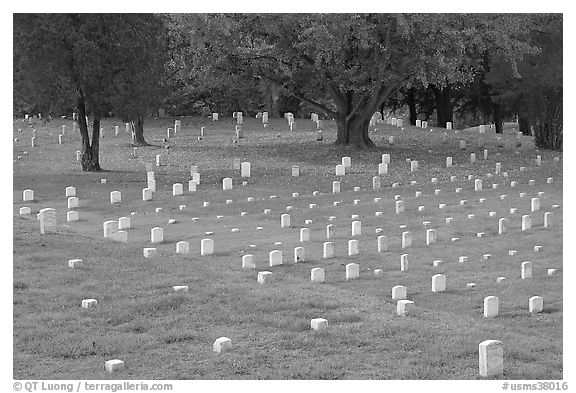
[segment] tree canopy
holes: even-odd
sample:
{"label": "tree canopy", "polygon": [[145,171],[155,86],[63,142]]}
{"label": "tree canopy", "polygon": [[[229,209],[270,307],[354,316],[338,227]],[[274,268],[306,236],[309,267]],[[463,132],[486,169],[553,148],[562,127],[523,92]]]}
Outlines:
{"label": "tree canopy", "polygon": [[372,115],[386,99],[403,87],[436,85],[443,88],[450,84],[471,82],[482,66],[485,54],[500,55],[509,61],[513,70],[524,54],[531,53],[532,49],[527,39],[526,15],[452,14],[248,14],[244,15],[210,14],[179,19],[178,25],[184,31],[183,38],[194,45],[196,51],[192,58],[204,60],[211,65],[197,68],[196,75],[240,75],[244,78],[259,78],[277,83],[286,93],[294,96],[336,121],[338,125],[337,143],[354,145],[360,148],[374,146],[368,135],[368,124]]}
{"label": "tree canopy", "polygon": [[[454,109],[493,111],[497,129],[503,114],[513,111],[530,117],[539,130],[561,129],[562,49],[562,15],[520,14],[101,14],[16,14],[14,18],[15,104],[50,111],[73,99],[97,120],[110,111],[127,121],[136,121],[141,127],[144,116],[164,104],[175,113],[243,110],[247,114],[263,109],[279,115],[281,103],[293,107],[297,101],[336,121],[338,128],[336,143],[365,148],[373,146],[368,130],[372,114],[390,102],[409,103],[412,122],[418,114],[414,107],[416,98],[426,99],[428,117],[432,98],[438,126],[452,120]],[[539,139],[541,146],[559,146],[557,131],[547,136]]]}
{"label": "tree canopy", "polygon": [[[160,16],[149,14],[14,14],[14,62],[15,96],[41,103],[56,101],[54,97],[71,99],[79,114],[78,121],[83,147],[82,170],[100,170],[98,142],[100,119],[111,111],[128,121],[141,117],[159,104],[163,98],[161,82],[165,64],[167,60],[165,26]],[[91,143],[84,115],[89,115],[93,118]]]}

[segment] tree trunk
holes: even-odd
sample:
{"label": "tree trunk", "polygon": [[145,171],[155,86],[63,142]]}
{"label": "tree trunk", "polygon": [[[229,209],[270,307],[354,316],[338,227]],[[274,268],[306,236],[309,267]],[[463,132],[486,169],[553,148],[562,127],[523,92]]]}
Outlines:
{"label": "tree trunk", "polygon": [[362,118],[356,118],[346,122],[346,116],[341,116],[336,119],[337,127],[337,138],[334,144],[341,145],[350,145],[359,149],[363,149],[375,147],[374,142],[369,137],[369,120],[362,120]]}
{"label": "tree trunk", "polygon": [[336,111],[314,101],[309,99],[302,95],[295,95],[300,99],[323,111],[326,115],[335,119],[337,124],[337,137],[334,144],[339,145],[350,145],[360,149],[370,148],[375,147],[374,142],[370,139],[368,130],[371,119],[374,113],[391,94],[397,90],[397,85],[388,85],[380,84],[373,90],[371,94],[357,95],[351,91],[341,91],[338,87],[333,84],[327,85],[328,91],[336,106]]}
{"label": "tree trunk", "polygon": [[265,105],[265,109],[268,113],[270,118],[280,118],[280,112],[278,103],[279,97],[279,87],[277,83],[273,81],[261,79],[260,87],[262,92],[264,96]]}
{"label": "tree trunk", "polygon": [[494,121],[497,135],[498,134],[503,134],[502,120],[501,115],[500,105],[498,103],[494,103],[493,106],[493,111]]}
{"label": "tree trunk", "polygon": [[431,87],[434,93],[436,103],[437,123],[438,127],[446,128],[446,122],[453,122],[453,106],[451,100],[451,89],[449,85],[441,88],[432,85]]}
{"label": "tree trunk", "polygon": [[99,163],[99,150],[100,128],[100,117],[95,113],[92,128],[92,132],[91,155],[91,161],[95,171],[101,171]]}
{"label": "tree trunk", "polygon": [[411,125],[416,125],[417,115],[415,96],[414,90],[415,89],[411,88],[407,91],[406,96],[406,102],[409,108],[409,120]]}
{"label": "tree trunk", "polygon": [[531,132],[529,122],[527,118],[522,116],[523,115],[519,115],[518,124],[519,122],[519,130],[522,134],[526,136],[530,136],[531,134]]}
{"label": "tree trunk", "polygon": [[142,117],[138,117],[135,122],[133,120],[131,123],[132,130],[134,133],[134,138],[132,141],[132,145],[137,146],[149,146],[149,144],[145,141],[144,136],[144,130],[143,126],[144,124],[144,120]]}
{"label": "tree trunk", "polygon": [[543,105],[542,109],[537,118],[537,123],[535,129],[535,143],[537,147],[556,150],[563,150],[563,108],[562,97],[558,98],[553,98],[545,99],[545,105]]}
{"label": "tree trunk", "polygon": [[99,134],[100,120],[96,118],[94,120],[92,138],[92,145],[90,141],[86,119],[86,112],[83,94],[80,94],[78,98],[78,123],[79,129],[82,139],[82,152],[81,165],[83,171],[101,171],[99,163]]}

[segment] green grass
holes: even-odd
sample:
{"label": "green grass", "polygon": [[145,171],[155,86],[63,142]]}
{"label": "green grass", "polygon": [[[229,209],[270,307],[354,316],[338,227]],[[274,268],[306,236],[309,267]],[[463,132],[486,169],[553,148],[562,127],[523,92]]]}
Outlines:
{"label": "green grass", "polygon": [[[495,135],[466,130],[442,140],[442,130],[424,131],[409,126],[402,130],[379,123],[371,135],[378,147],[366,153],[332,145],[336,127],[328,121],[324,142],[315,142],[316,132],[311,121],[297,119],[298,131],[288,132],[285,120],[273,120],[269,130],[255,120],[245,119],[245,138],[233,145],[234,125],[230,119],[213,124],[200,119],[182,118],[182,131],[167,143],[161,142],[173,120],[150,120],[145,136],[154,146],[138,148],[138,158],[132,158],[132,149],[120,121],[104,120],[106,135],[101,141],[101,173],[82,173],[75,159],[80,135],[71,135],[71,121],[59,120],[47,124],[14,122],[13,230],[14,379],[478,379],[478,343],[489,338],[504,341],[504,379],[562,379],[562,354],[562,163],[553,160],[563,153],[536,150],[530,140],[522,136],[523,146],[517,150],[511,130],[502,136],[505,147],[497,147]],[[102,222],[123,216],[133,218],[127,245],[102,239]],[[416,303],[415,315],[397,318],[390,291],[394,285],[407,285],[409,299]],[[153,201],[142,202],[141,191],[146,185],[145,163],[153,163],[156,154],[161,154],[166,165],[156,168],[157,190]],[[43,206],[57,209],[58,234],[40,235],[36,214]],[[334,169],[344,155],[352,156],[352,169],[342,180],[342,194],[331,194]],[[360,256],[347,257],[352,213],[361,216]],[[67,224],[65,187],[76,186],[81,221]],[[322,245],[330,216],[335,216],[335,259],[322,260]],[[141,249],[150,246],[150,228],[163,226],[165,242],[157,246],[160,257],[145,260]],[[311,227],[311,241],[306,244],[306,263],[291,264],[293,249],[299,244],[299,228]],[[521,216],[530,212],[530,199],[542,190],[541,211],[533,214],[533,229],[525,233],[520,230]],[[379,191],[370,189],[383,153],[391,153],[392,163]],[[481,314],[484,296],[500,297],[500,316],[486,321]],[[251,162],[252,175],[246,187],[232,163],[234,157]],[[212,352],[212,342],[223,335],[232,339],[234,351],[218,356]],[[214,232],[216,255],[200,257],[200,242],[207,231]],[[126,361],[126,371],[111,376],[103,372],[104,361],[115,358]],[[447,274],[447,292],[432,294],[430,277],[437,273]],[[202,181],[196,193],[187,193],[190,166],[198,165]],[[544,312],[535,316],[528,313],[528,299],[536,294],[544,297]],[[267,253],[277,248],[283,251],[285,265],[270,268]],[[309,271],[316,266],[326,269],[326,284],[311,284]],[[360,263],[360,280],[345,281],[345,264]],[[390,239],[390,252],[377,253],[377,227]],[[309,330],[310,318],[327,318],[330,328],[320,333]],[[288,206],[292,206],[292,228],[281,230],[279,217]],[[437,244],[426,246],[424,220],[437,230]],[[520,280],[520,263],[533,261],[533,280]],[[241,256],[248,253],[255,255],[257,270],[242,270]],[[274,282],[263,286],[256,282],[257,271],[272,270]],[[412,231],[413,247],[402,251],[399,238],[404,230]],[[407,206],[404,215],[394,213],[394,195],[401,195]],[[182,240],[190,242],[190,255],[176,255],[175,243]],[[509,217],[508,234],[497,236],[499,217]],[[411,254],[410,271],[400,272],[400,254]],[[79,306],[83,298],[97,298],[98,308],[86,310]],[[22,203],[22,189],[34,189],[36,202]],[[554,227],[543,229],[543,212],[553,211]],[[467,174],[483,179],[484,191],[477,193]],[[172,197],[172,183],[184,183],[185,195]],[[122,191],[122,204],[110,205],[109,192]],[[233,177],[234,190],[222,192],[223,177]],[[85,265],[77,269],[67,268],[68,259],[81,258]],[[406,158],[419,160],[420,170],[411,174]],[[488,179],[498,161],[507,174]],[[484,161],[477,141],[480,135],[490,153]],[[62,123],[68,125],[64,145],[57,144]],[[37,130],[38,148],[28,147],[33,127]],[[189,285],[189,293],[173,293],[173,285]],[[19,216],[19,207],[32,206],[33,215]],[[291,165],[300,165],[301,177],[291,178]],[[445,156],[454,156],[454,167],[445,169]],[[460,137],[470,141],[466,151],[458,148]],[[207,126],[207,136],[197,139],[200,125]],[[476,152],[479,162],[469,165],[469,153]],[[440,269],[431,264],[436,258],[446,262]],[[547,268],[558,268],[556,276],[546,276]],[[120,125],[121,137],[113,136],[114,125]],[[374,277],[373,269],[383,269],[384,277]],[[542,155],[543,166],[535,166],[536,155]],[[395,134],[393,147],[383,139]],[[469,260],[464,265],[457,261],[464,254]],[[510,207],[518,208],[517,215],[509,215]],[[507,277],[505,283],[495,283],[499,276]],[[445,217],[454,217],[453,224],[445,224]],[[533,252],[534,245],[543,245],[541,252]],[[536,186],[528,186],[528,179],[536,179]],[[510,180],[518,181],[518,187],[510,188]]]}

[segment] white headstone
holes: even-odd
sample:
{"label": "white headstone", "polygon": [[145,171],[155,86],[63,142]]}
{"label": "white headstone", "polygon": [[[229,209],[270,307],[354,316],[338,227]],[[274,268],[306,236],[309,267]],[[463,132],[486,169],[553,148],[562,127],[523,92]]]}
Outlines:
{"label": "white headstone", "polygon": [[401,247],[404,248],[408,248],[412,246],[412,239],[411,232],[407,231],[406,231],[402,233],[401,240]]}
{"label": "white headstone", "polygon": [[219,353],[224,353],[230,351],[232,348],[232,340],[226,337],[219,337],[213,344],[213,352]]}
{"label": "white headstone", "polygon": [[395,300],[402,300],[406,299],[407,295],[407,290],[405,286],[403,286],[397,285],[392,288],[392,299]]}
{"label": "white headstone", "polygon": [[340,191],[340,182],[338,181],[333,181],[332,186],[332,192],[335,193],[339,193]]}
{"label": "white headstone", "polygon": [[33,201],[34,199],[34,191],[30,189],[28,189],[23,191],[23,201],[25,202],[29,201]]}
{"label": "white headstone", "polygon": [[395,202],[396,210],[396,214],[399,214],[404,212],[404,202],[400,200],[399,200]]}
{"label": "white headstone", "polygon": [[300,231],[300,242],[304,243],[305,242],[309,242],[310,240],[310,229],[308,228],[301,228]]}
{"label": "white headstone", "polygon": [[479,372],[481,377],[491,377],[498,376],[503,374],[503,345],[501,341],[495,340],[485,340],[479,344]]}
{"label": "white headstone", "polygon": [[353,221],[352,224],[351,235],[354,236],[360,236],[361,234],[361,221]]}
{"label": "white headstone", "polygon": [[66,197],[75,197],[76,195],[76,188],[74,187],[67,187],[66,190]]}
{"label": "white headstone", "polygon": [[531,216],[529,215],[523,215],[522,218],[522,231],[525,231],[531,229]]}
{"label": "white headstone", "polygon": [[502,235],[508,232],[506,226],[508,219],[506,218],[500,218],[498,222],[498,231],[499,235]]}
{"label": "white headstone", "polygon": [[436,243],[436,233],[434,229],[427,229],[426,234],[426,241],[427,245],[430,245]]}
{"label": "white headstone", "polygon": [[164,240],[163,232],[163,228],[159,227],[155,227],[151,229],[151,243],[162,243]]}
{"label": "white headstone", "polygon": [[484,317],[487,318],[492,318],[497,316],[499,312],[499,301],[498,297],[494,296],[488,296],[484,298]]}
{"label": "white headstone", "polygon": [[111,192],[110,193],[110,203],[113,204],[121,203],[121,192],[119,191],[113,191]]}
{"label": "white headstone", "polygon": [[269,253],[269,264],[271,267],[281,265],[283,264],[282,255],[282,251],[280,250],[274,250]]}
{"label": "white headstone", "polygon": [[201,255],[203,256],[212,255],[214,252],[214,240],[210,238],[206,238],[201,240]]}
{"label": "white headstone", "polygon": [[196,184],[196,186],[200,185],[200,173],[197,172],[192,175],[192,179]]}
{"label": "white headstone", "polygon": [[358,255],[359,251],[359,244],[358,240],[354,239],[348,241],[348,255],[350,256],[354,255]]}
{"label": "white headstone", "polygon": [[343,164],[340,164],[336,165],[336,171],[335,169],[336,175],[337,176],[344,176],[345,174],[345,166]]}
{"label": "white headstone", "polygon": [[409,269],[409,262],[410,258],[409,254],[401,254],[401,271],[408,271]]}
{"label": "white headstone", "polygon": [[531,279],[532,277],[532,263],[527,261],[521,263],[521,278],[524,279]]}
{"label": "white headstone", "polygon": [[405,316],[411,314],[414,310],[415,306],[413,301],[403,299],[405,300],[398,300],[397,305],[397,309],[396,311],[397,315],[401,316]]}
{"label": "white headstone", "polygon": [[303,247],[295,247],[294,250],[294,256],[293,254],[294,259],[294,263],[306,262],[304,261],[306,260],[305,253],[305,248]]}
{"label": "white headstone", "polygon": [[533,314],[536,313],[541,313],[543,310],[543,298],[539,296],[534,296],[529,299],[529,312]]}
{"label": "white headstone", "polygon": [[328,322],[326,319],[322,318],[316,318],[311,320],[311,329],[315,331],[319,331],[324,330],[328,328]]}
{"label": "white headstone", "polygon": [[249,178],[251,175],[251,166],[249,162],[242,162],[241,165],[241,177],[245,178]]}
{"label": "white headstone", "polygon": [[222,184],[223,190],[232,190],[233,188],[232,178],[225,178],[222,180]]}
{"label": "white headstone", "polygon": [[386,175],[388,172],[388,164],[384,163],[380,163],[378,166],[378,174],[381,175]]}
{"label": "white headstone", "polygon": [[475,187],[475,191],[482,191],[482,179],[476,179],[474,183]]}
{"label": "white headstone", "polygon": [[281,228],[285,228],[290,227],[291,223],[290,222],[290,215],[288,214],[282,214],[281,217]]}
{"label": "white headstone", "polygon": [[172,189],[173,196],[178,196],[183,195],[183,184],[181,183],[176,183],[174,184],[173,185],[173,191]]}
{"label": "white headstone", "polygon": [[189,252],[189,242],[183,241],[181,241],[176,243],[176,253],[179,254],[188,254]]}
{"label": "white headstone", "polygon": [[95,299],[84,299],[83,301],[82,299],[81,307],[84,308],[93,308],[97,307],[97,300]]}
{"label": "white headstone", "polygon": [[351,157],[349,157],[345,156],[347,157],[342,157],[342,166],[343,164],[346,168],[350,168],[351,166]]}
{"label": "white headstone", "polygon": [[143,249],[143,256],[146,258],[150,258],[154,257],[158,255],[157,249],[148,247]]}
{"label": "white headstone", "polygon": [[77,211],[70,211],[68,212],[67,213],[67,222],[77,222],[79,219],[79,215]]}
{"label": "white headstone", "polygon": [[255,269],[254,255],[250,254],[247,254],[242,256],[242,268],[247,269]]}
{"label": "white headstone", "polygon": [[355,263],[350,263],[346,265],[346,280],[357,279],[359,278],[359,265]]}
{"label": "white headstone", "polygon": [[323,283],[325,280],[325,270],[321,268],[315,268],[311,269],[311,282],[316,283]]}
{"label": "white headstone", "polygon": [[118,220],[118,228],[119,230],[130,229],[131,227],[131,219],[128,217],[120,217]]}
{"label": "white headstone", "polygon": [[68,209],[77,209],[79,206],[79,200],[77,197],[71,196],[73,197],[69,197],[67,201]]}
{"label": "white headstone", "polygon": [[55,233],[57,230],[56,213],[55,209],[49,208],[44,208],[39,211],[38,216],[40,223],[40,228],[41,234],[50,233]]}
{"label": "white headstone", "polygon": [[544,215],[544,227],[547,228],[551,228],[552,226],[552,213],[550,212],[546,212]]}
{"label": "white headstone", "polygon": [[144,201],[148,201],[152,199],[153,194],[153,190],[150,188],[144,188],[142,191],[142,200]]}
{"label": "white headstone", "polygon": [[442,274],[437,274],[432,277],[432,292],[444,292],[446,289],[446,276]]}
{"label": "white headstone", "polygon": [[270,283],[273,279],[272,272],[266,271],[261,271],[263,272],[258,272],[257,281],[257,282],[261,284]]}
{"label": "white headstone", "polygon": [[540,209],[540,199],[538,198],[532,198],[531,201],[531,210],[532,212],[539,211]]}
{"label": "white headstone", "polygon": [[323,258],[326,259],[330,259],[334,257],[334,248],[333,243],[329,242],[324,242],[323,245]]}

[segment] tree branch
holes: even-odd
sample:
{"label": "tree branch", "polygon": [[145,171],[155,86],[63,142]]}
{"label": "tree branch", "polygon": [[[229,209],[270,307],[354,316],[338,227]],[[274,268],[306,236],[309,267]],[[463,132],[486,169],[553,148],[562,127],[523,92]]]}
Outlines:
{"label": "tree branch", "polygon": [[361,98],[355,106],[346,117],[346,121],[348,122],[349,121],[355,116],[356,112],[358,112],[362,106],[364,106],[367,100],[366,97]]}
{"label": "tree branch", "polygon": [[[335,87],[333,83],[331,83],[327,85],[327,90],[334,100],[339,111],[343,111],[346,112],[348,107],[348,104],[342,94],[336,86]],[[342,113],[343,116],[346,113]]]}
{"label": "tree branch", "polygon": [[302,95],[295,92],[291,93],[296,97],[303,101],[304,101],[316,108],[322,111],[327,115],[328,115],[333,118],[337,118],[338,114],[325,106],[321,104],[309,99]]}

